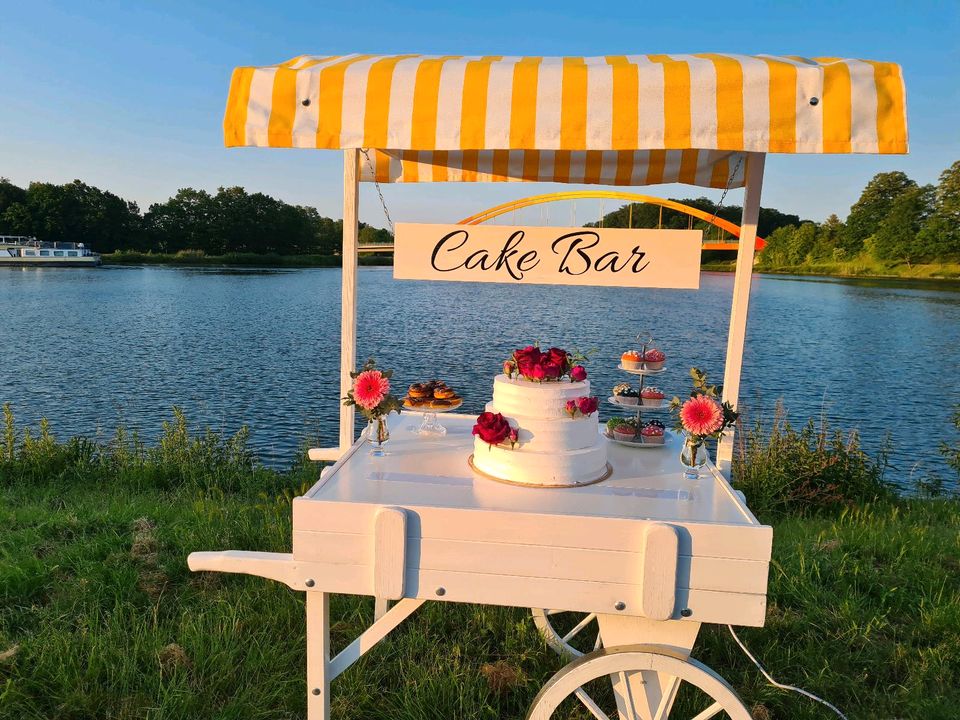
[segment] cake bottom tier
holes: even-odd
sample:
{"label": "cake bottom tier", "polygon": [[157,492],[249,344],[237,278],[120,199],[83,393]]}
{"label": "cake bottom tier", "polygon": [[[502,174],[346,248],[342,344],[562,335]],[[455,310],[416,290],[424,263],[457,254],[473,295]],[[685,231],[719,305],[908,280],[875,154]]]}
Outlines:
{"label": "cake bottom tier", "polygon": [[476,470],[492,477],[514,483],[535,486],[571,486],[591,483],[603,478],[607,470],[607,448],[605,443],[598,443],[593,446],[577,450],[546,453],[534,452],[520,452],[505,446],[491,446],[476,437],[474,446],[473,465]]}

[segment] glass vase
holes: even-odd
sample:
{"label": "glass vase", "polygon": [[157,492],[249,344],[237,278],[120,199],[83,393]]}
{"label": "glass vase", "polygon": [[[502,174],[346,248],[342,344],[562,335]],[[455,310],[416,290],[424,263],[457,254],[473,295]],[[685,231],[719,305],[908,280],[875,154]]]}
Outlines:
{"label": "glass vase", "polygon": [[370,455],[376,457],[382,457],[386,455],[384,447],[390,436],[385,417],[381,416],[370,419],[368,429],[368,439],[371,446]]}
{"label": "glass vase", "polygon": [[688,434],[684,436],[684,440],[680,455],[680,461],[683,468],[683,477],[688,480],[695,480],[699,478],[700,474],[700,468],[706,464],[708,457],[707,450],[704,445],[704,441],[698,437]]}

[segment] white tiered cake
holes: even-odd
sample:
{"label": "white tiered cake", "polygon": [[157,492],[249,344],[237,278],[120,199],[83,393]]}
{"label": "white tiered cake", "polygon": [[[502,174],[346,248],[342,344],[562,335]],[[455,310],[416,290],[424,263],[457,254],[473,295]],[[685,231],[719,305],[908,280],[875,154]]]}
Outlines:
{"label": "white tiered cake", "polygon": [[508,443],[491,446],[479,437],[474,440],[473,464],[476,470],[492,477],[515,483],[539,486],[573,486],[599,481],[607,474],[607,447],[598,432],[598,412],[572,417],[565,410],[566,402],[590,395],[590,381],[536,382],[500,374],[494,378],[493,400],[486,407],[487,412],[502,414],[511,427],[518,429],[518,443],[513,447]]}

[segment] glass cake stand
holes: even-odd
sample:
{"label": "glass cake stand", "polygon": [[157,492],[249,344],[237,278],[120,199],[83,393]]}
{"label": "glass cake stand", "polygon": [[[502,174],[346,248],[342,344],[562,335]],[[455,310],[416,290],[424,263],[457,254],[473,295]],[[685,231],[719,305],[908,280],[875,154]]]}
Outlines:
{"label": "glass cake stand", "polygon": [[447,430],[437,419],[437,414],[448,412],[455,410],[462,406],[463,400],[461,399],[450,406],[442,407],[423,407],[409,406],[405,404],[403,410],[408,413],[422,413],[422,424],[417,428],[415,432],[420,435],[431,436],[442,436],[446,434]]}

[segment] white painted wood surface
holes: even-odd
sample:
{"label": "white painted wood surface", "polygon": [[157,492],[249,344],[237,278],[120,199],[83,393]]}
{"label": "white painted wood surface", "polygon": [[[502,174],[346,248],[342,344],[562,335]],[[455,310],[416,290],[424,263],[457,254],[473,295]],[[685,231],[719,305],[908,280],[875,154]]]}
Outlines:
{"label": "white painted wood surface", "polygon": [[418,223],[397,223],[393,277],[400,279],[483,282],[694,289],[699,288],[702,230],[682,230],[486,225],[449,225]]}
{"label": "white painted wood surface", "polygon": [[[661,622],[646,618],[604,614],[598,617],[604,647],[612,648],[640,643],[657,646],[685,659],[689,657],[700,628],[700,622]],[[641,670],[634,673],[613,675],[611,679],[621,716],[628,717],[632,714],[640,720],[653,720],[662,709],[661,720],[667,717],[677,689],[673,676],[659,673],[653,670]]]}
{"label": "white painted wood surface", "polygon": [[653,620],[668,620],[675,614],[678,559],[678,536],[675,528],[670,525],[662,523],[652,523],[645,527],[643,548],[639,558],[642,570],[639,577],[640,591],[640,615]]}
{"label": "white painted wood surface", "polygon": [[406,512],[401,508],[385,507],[378,510],[374,517],[374,531],[373,535],[374,547],[372,562],[373,572],[373,587],[375,597],[390,600],[398,600],[403,596],[405,567],[406,535]]}
{"label": "white painted wood surface", "polygon": [[[356,149],[344,150],[344,194],[342,240],[341,342],[340,377],[341,398],[346,396],[352,386],[351,372],[355,370],[356,361],[357,285],[357,250],[359,238],[358,212],[359,208],[359,163],[360,151]],[[355,408],[351,407],[340,406],[339,446],[342,455],[354,442],[354,430]]]}
{"label": "white painted wood surface", "polygon": [[[744,202],[742,211],[741,230],[737,253],[736,268],[723,382],[723,400],[729,401],[735,410],[738,403],[752,279],[765,157],[763,153],[748,153],[746,157]],[[717,446],[717,465],[729,477],[735,432],[732,427]]]}
{"label": "white painted wood surface", "polygon": [[306,596],[307,711],[309,720],[330,720],[330,632],[330,620],[329,597],[327,593],[310,591]]}
{"label": "white painted wood surface", "polygon": [[409,417],[392,418],[391,454],[385,463],[362,450],[352,450],[305,497],[294,500],[294,558],[315,568],[320,590],[379,595],[375,581],[380,543],[374,530],[385,507],[405,508],[403,597],[607,612],[622,602],[624,614],[759,626],[763,621],[772,532],[757,522],[718,472],[686,486],[690,496],[680,500],[674,488],[684,486],[677,457],[610,447],[615,472],[611,480],[592,487],[551,490],[512,487],[473,475],[464,459],[472,451],[471,416],[447,416],[448,436],[426,440],[408,430]]}

